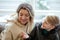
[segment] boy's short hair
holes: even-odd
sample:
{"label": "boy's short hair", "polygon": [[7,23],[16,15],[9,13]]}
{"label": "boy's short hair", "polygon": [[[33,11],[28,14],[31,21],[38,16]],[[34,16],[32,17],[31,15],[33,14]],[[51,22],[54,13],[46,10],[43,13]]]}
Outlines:
{"label": "boy's short hair", "polygon": [[59,18],[56,16],[47,16],[45,19],[45,21],[52,25],[56,25],[59,24]]}

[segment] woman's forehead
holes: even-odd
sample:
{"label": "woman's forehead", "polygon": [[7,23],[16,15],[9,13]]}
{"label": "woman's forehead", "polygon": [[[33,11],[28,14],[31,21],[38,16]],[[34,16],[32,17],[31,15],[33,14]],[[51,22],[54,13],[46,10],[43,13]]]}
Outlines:
{"label": "woman's forehead", "polygon": [[23,9],[21,9],[19,13],[22,14],[29,14],[27,10]]}

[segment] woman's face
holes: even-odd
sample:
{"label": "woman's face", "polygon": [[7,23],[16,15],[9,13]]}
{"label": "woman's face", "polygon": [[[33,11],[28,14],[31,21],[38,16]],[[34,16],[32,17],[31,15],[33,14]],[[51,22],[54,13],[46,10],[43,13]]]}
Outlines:
{"label": "woman's face", "polygon": [[48,31],[49,31],[55,28],[55,26],[50,24],[46,22],[45,21],[42,25],[42,28],[47,30]]}
{"label": "woman's face", "polygon": [[21,9],[19,13],[18,18],[19,22],[24,25],[27,23],[28,23],[29,19],[30,21],[30,16],[28,11],[24,9]]}

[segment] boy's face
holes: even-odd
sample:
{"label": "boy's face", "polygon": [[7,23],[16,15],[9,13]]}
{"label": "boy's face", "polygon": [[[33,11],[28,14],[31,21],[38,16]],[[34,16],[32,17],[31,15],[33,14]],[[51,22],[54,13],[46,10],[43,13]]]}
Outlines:
{"label": "boy's face", "polygon": [[55,28],[55,26],[50,24],[47,22],[43,22],[42,27],[40,28],[45,29],[48,31],[49,31]]}

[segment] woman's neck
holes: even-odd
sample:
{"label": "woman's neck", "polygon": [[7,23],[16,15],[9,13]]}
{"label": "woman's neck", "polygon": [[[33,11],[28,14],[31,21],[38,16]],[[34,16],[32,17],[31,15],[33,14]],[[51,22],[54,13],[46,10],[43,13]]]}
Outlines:
{"label": "woman's neck", "polygon": [[27,24],[28,23],[23,24],[18,20],[17,20],[20,24],[26,26]]}

